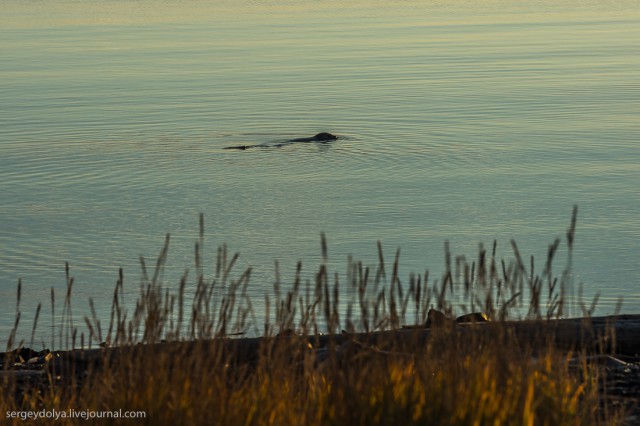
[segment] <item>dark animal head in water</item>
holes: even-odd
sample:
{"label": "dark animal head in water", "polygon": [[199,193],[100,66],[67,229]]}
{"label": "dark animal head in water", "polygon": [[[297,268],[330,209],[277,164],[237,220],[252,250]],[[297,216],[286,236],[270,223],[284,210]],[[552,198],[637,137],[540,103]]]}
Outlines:
{"label": "dark animal head in water", "polygon": [[322,132],[317,134],[312,138],[318,141],[323,141],[336,140],[338,139],[337,136],[327,132]]}

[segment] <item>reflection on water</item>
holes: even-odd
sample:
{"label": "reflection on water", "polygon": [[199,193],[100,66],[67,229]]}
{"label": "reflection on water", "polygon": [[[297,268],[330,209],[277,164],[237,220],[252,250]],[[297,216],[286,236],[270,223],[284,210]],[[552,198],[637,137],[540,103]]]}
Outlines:
{"label": "reflection on water", "polygon": [[[13,323],[15,284],[23,278],[23,317],[29,318],[38,301],[47,302],[51,288],[64,289],[64,261],[71,262],[79,313],[88,297],[94,297],[100,310],[108,309],[119,266],[125,268],[125,287],[135,296],[139,278],[138,254],[154,257],[168,231],[173,236],[165,282],[172,287],[185,268],[192,268],[198,213],[205,213],[208,253],[213,260],[217,244],[225,243],[241,253],[241,264],[254,266],[253,291],[259,303],[272,286],[274,259],[279,259],[286,273],[302,258],[310,275],[319,259],[319,232],[326,232],[334,268],[343,273],[348,253],[375,264],[377,239],[383,242],[389,255],[401,246],[403,271],[442,271],[442,241],[450,239],[453,251],[474,256],[479,242],[497,240],[507,256],[511,237],[541,262],[548,243],[565,232],[573,203],[580,206],[574,280],[585,283],[586,296],[602,290],[601,313],[611,313],[617,296],[625,295],[627,311],[638,311],[640,295],[633,287],[638,278],[640,153],[638,145],[640,106],[639,10],[634,2],[426,2],[271,2],[267,5],[232,2],[41,2],[33,5],[12,1],[2,7],[0,57],[0,224],[0,336],[5,336]],[[223,146],[259,144],[313,135],[324,130],[342,136],[330,145],[296,144],[276,150],[223,151]],[[42,317],[42,334],[46,336],[48,319]]]}

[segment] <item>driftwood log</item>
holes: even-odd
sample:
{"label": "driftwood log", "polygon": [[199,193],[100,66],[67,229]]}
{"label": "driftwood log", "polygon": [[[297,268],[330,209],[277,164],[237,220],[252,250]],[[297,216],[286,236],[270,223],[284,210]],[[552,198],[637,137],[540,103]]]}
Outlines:
{"label": "driftwood log", "polygon": [[640,314],[585,318],[575,318],[551,320],[488,322],[458,324],[451,322],[430,328],[419,326],[406,327],[402,329],[367,333],[347,333],[326,335],[261,337],[253,338],[223,338],[206,340],[170,342],[58,352],[54,358],[38,370],[25,370],[5,368],[0,373],[0,381],[12,376],[21,382],[32,383],[44,380],[49,374],[62,380],[83,378],[89,371],[101,368],[110,363],[117,363],[119,358],[133,357],[143,359],[160,355],[181,357],[187,354],[195,354],[202,359],[212,363],[217,359],[227,365],[254,364],[264,351],[276,350],[280,346],[291,350],[292,345],[280,345],[278,343],[295,341],[301,343],[300,347],[320,350],[341,345],[348,341],[383,352],[400,350],[414,352],[439,333],[456,333],[469,339],[491,337],[499,333],[507,333],[511,343],[540,347],[551,345],[560,350],[573,351],[585,350],[595,354],[612,354],[619,358],[640,360]]}
{"label": "driftwood log", "polygon": [[[225,338],[195,341],[185,341],[82,350],[75,350],[62,353],[48,365],[49,371],[57,375],[87,370],[102,363],[107,359],[115,360],[120,356],[128,356],[143,357],[161,353],[171,354],[200,353],[205,359],[218,356],[231,363],[248,363],[255,362],[262,351],[276,348],[281,339],[296,339],[316,349],[342,344],[346,341],[355,341],[360,344],[383,349],[414,346],[423,343],[440,330],[436,328],[427,328],[415,326],[396,330],[362,333],[347,333],[327,335],[265,337],[249,338]],[[584,350],[596,353],[621,355],[628,357],[638,357],[640,353],[640,314],[583,318],[575,318],[551,320],[488,322],[452,325],[447,331],[480,338],[493,336],[497,333],[507,333],[519,343],[534,345],[542,344],[551,345],[561,350]]]}

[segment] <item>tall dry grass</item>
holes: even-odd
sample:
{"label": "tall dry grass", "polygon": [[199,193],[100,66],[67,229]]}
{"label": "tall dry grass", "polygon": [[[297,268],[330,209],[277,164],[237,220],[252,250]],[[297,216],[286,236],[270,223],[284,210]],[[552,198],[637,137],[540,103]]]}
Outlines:
{"label": "tall dry grass", "polygon": [[[616,424],[622,414],[602,411],[598,391],[599,371],[584,361],[579,369],[569,369],[568,358],[587,355],[562,352],[552,344],[540,345],[545,336],[523,342],[501,325],[503,320],[522,316],[540,321],[565,316],[572,283],[570,272],[577,213],[575,208],[566,238],[568,261],[558,276],[552,270],[560,239],[551,244],[541,271],[536,272],[533,256],[526,264],[513,240],[513,261],[497,260],[495,242],[490,252],[480,245],[477,259],[469,263],[464,257],[453,257],[445,244],[445,272],[439,280],[430,281],[428,272],[410,275],[406,282],[399,277],[399,251],[389,266],[379,243],[379,263],[374,269],[350,260],[345,280],[328,270],[328,247],[322,236],[322,260],[312,281],[303,279],[299,262],[290,287],[285,291],[278,272],[272,295],[266,297],[261,339],[233,339],[228,337],[258,324],[247,290],[252,269],[233,272],[239,255],[230,255],[224,246],[218,250],[213,276],[206,277],[202,252],[205,224],[200,216],[200,236],[195,246],[195,277],[184,274],[175,293],[162,286],[161,278],[169,245],[169,235],[151,273],[143,258],[140,294],[132,311],[124,301],[122,270],[116,286],[108,326],[102,324],[91,301],[91,317],[85,317],[86,335],[72,319],[71,294],[73,279],[67,271],[67,288],[56,338],[69,348],[104,342],[123,350],[104,350],[102,361],[85,376],[59,380],[51,373],[45,387],[27,391],[25,398],[15,398],[15,383],[5,382],[0,403],[0,415],[12,410],[118,410],[145,411],[145,419],[100,419],[96,424],[347,425],[417,424],[422,425],[573,425]],[[452,315],[456,311],[485,311],[495,322],[490,333],[464,333],[449,325],[433,329],[427,339],[419,328],[403,331],[403,340],[381,331],[398,329],[405,323],[424,324],[431,307]],[[355,338],[340,331],[369,333]],[[59,420],[58,424],[75,424],[76,420]],[[586,315],[594,308],[581,305]],[[55,296],[52,291],[51,304],[55,313]],[[17,308],[16,329],[21,316]],[[15,344],[15,332],[9,342]]]}

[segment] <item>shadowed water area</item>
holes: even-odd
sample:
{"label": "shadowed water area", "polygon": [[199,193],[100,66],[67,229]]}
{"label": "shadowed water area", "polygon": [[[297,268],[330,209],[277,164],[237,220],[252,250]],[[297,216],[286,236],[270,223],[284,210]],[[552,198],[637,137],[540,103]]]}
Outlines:
{"label": "shadowed water area", "polygon": [[[205,214],[205,270],[212,272],[219,243],[241,253],[237,268],[253,266],[250,290],[258,318],[275,279],[274,260],[279,260],[284,286],[291,281],[296,261],[303,260],[303,273],[311,278],[321,258],[320,231],[327,235],[331,270],[344,274],[349,254],[373,266],[377,261],[376,241],[381,240],[389,261],[400,246],[401,277],[428,269],[437,278],[443,269],[443,242],[448,239],[453,253],[475,257],[480,241],[489,247],[497,239],[499,256],[511,257],[510,239],[516,239],[524,256],[535,255],[542,267],[548,244],[565,233],[574,203],[579,206],[572,281],[583,284],[586,299],[601,291],[598,314],[612,314],[619,295],[624,297],[623,312],[639,312],[640,183],[640,55],[640,8],[635,1],[518,1],[352,2],[275,0],[263,4],[252,2],[75,1],[3,2],[0,24],[0,339],[4,340],[14,324],[16,283],[22,277],[21,326],[18,334],[28,339],[37,302],[44,303],[36,340],[50,342],[50,288],[55,287],[60,308],[65,289],[64,263],[70,261],[75,309],[79,319],[88,311],[88,297],[94,298],[99,315],[107,318],[119,267],[124,268],[125,291],[135,298],[140,278],[139,255],[143,253],[152,265],[168,231],[172,240],[163,279],[168,288],[176,288],[186,267],[192,270],[199,212]],[[338,135],[331,143],[292,143],[274,149],[224,150],[228,146],[269,146],[321,133]],[[561,246],[557,273],[565,266]]]}

